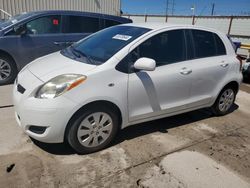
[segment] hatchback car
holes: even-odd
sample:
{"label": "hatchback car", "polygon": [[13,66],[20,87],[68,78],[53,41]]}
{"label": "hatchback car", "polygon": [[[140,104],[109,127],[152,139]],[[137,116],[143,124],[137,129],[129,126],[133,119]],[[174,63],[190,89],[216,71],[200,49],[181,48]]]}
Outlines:
{"label": "hatchback car", "polygon": [[67,47],[73,43],[95,32],[108,27],[123,23],[128,23],[133,22],[129,19],[120,17],[101,14],[72,11],[40,11],[38,12],[32,12],[26,13],[12,17],[11,19],[0,23],[0,85],[10,83],[15,79],[16,75],[21,68],[33,60],[37,58],[62,49]]}
{"label": "hatchback car", "polygon": [[79,153],[87,153],[97,151],[108,146],[115,137],[117,131],[131,125],[174,115],[206,107],[211,107],[215,115],[224,115],[230,112],[242,80],[241,65],[229,40],[226,35],[213,30],[201,27],[158,24],[126,24],[105,29],[89,36],[66,49],[40,58],[29,64],[20,72],[16,80],[13,91],[15,112],[16,119],[20,127],[31,137],[42,142],[55,143],[66,141]]}

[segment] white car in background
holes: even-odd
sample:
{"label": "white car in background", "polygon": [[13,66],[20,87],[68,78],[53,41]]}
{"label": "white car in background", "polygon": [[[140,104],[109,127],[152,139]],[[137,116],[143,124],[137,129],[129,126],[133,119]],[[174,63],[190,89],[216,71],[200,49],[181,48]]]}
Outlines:
{"label": "white car in background", "polygon": [[79,153],[88,153],[97,151],[107,147],[114,138],[118,130],[134,124],[170,116],[210,106],[216,115],[224,115],[230,112],[242,80],[241,65],[229,40],[226,35],[208,28],[180,25],[154,24],[126,24],[109,28],[95,33],[66,49],[38,59],[25,67],[19,74],[15,82],[13,94],[16,119],[21,128],[31,137],[37,140],[48,143],[57,143],[66,141]]}

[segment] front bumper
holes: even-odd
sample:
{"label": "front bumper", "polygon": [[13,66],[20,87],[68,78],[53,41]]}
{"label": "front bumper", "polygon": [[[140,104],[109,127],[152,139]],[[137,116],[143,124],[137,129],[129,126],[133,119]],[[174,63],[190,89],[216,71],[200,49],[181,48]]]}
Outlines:
{"label": "front bumper", "polygon": [[[40,99],[34,98],[34,90],[44,83],[37,78],[28,70],[24,70],[18,77],[18,83],[14,83],[13,94],[13,98],[15,113],[16,120],[18,124],[24,131],[27,134],[31,137],[42,142],[51,143],[59,143],[64,141],[64,135],[65,129],[69,120],[72,116],[74,112],[76,107],[76,103],[67,98],[61,96],[54,99]],[[32,126],[44,127],[45,131],[41,134],[36,133],[29,128]],[[19,84],[25,89],[24,93],[19,92],[17,86]]]}

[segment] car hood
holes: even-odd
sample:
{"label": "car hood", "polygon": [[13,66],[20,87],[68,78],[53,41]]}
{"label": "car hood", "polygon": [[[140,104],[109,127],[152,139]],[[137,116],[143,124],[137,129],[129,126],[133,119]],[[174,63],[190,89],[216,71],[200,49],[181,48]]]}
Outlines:
{"label": "car hood", "polygon": [[42,57],[35,60],[27,66],[27,69],[38,78],[43,81],[45,82],[59,75],[71,73],[76,74],[84,74],[89,71],[95,68],[96,66],[97,65],[92,65],[85,63],[76,61],[64,56],[59,52],[56,52]]}

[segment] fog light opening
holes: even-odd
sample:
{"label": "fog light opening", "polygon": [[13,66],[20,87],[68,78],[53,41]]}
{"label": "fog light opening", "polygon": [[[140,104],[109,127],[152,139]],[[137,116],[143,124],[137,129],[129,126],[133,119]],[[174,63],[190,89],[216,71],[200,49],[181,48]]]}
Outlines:
{"label": "fog light opening", "polygon": [[30,126],[29,127],[29,131],[30,131],[37,134],[42,134],[46,131],[47,127],[38,126],[32,125]]}

